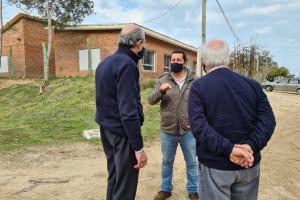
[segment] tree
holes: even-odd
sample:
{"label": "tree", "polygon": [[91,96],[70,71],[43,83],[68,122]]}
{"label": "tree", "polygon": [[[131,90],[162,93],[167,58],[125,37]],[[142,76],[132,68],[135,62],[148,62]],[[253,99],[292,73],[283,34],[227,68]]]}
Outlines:
{"label": "tree", "polygon": [[267,79],[270,81],[274,81],[275,78],[279,76],[281,76],[287,78],[289,74],[289,70],[283,66],[279,68],[277,65],[275,66],[270,68],[270,72]]}
{"label": "tree", "polygon": [[47,82],[49,79],[49,66],[52,44],[52,35],[53,27],[55,31],[56,30],[61,30],[69,26],[75,26],[81,23],[85,17],[94,14],[94,5],[93,1],[87,0],[73,0],[69,1],[65,0],[7,0],[7,2],[15,5],[19,8],[28,11],[36,10],[41,17],[43,19],[47,21],[48,33],[48,47],[46,60],[44,64],[44,82]]}
{"label": "tree", "polygon": [[289,78],[295,78],[295,74],[290,74],[286,77]]}

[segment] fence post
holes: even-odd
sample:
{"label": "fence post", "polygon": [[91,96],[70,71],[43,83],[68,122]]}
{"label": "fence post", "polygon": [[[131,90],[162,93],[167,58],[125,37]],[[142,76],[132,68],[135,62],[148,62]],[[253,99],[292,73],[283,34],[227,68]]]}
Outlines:
{"label": "fence post", "polygon": [[90,78],[92,75],[92,65],[91,50],[91,43],[90,38],[87,39],[88,47],[88,62],[89,76]]}
{"label": "fence post", "polygon": [[44,73],[46,69],[45,70],[46,64],[47,54],[46,47],[46,43],[44,42],[42,42],[43,54],[44,58],[43,56],[44,64]]}
{"label": "fence post", "polygon": [[13,68],[12,55],[12,47],[11,46],[9,47],[10,59],[11,72],[11,76],[14,77]]}

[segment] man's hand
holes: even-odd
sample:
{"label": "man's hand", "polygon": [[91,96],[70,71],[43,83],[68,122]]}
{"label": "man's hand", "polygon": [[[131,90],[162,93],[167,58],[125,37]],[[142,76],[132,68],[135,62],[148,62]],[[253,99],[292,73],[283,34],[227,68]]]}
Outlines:
{"label": "man's hand", "polygon": [[190,126],[187,126],[188,129],[190,129]]}
{"label": "man's hand", "polygon": [[242,148],[238,148],[234,147],[231,154],[230,155],[230,161],[236,164],[241,166],[242,167],[248,168],[252,166],[254,161],[254,157],[247,151]]}
{"label": "man's hand", "polygon": [[133,167],[136,169],[140,169],[144,167],[146,167],[144,166],[148,163],[147,162],[148,159],[146,154],[145,151],[143,151],[139,153],[135,153],[136,158],[138,162],[138,164]]}
{"label": "man's hand", "polygon": [[166,92],[171,89],[171,85],[167,83],[165,83],[161,85],[160,90],[162,92]]}
{"label": "man's hand", "polygon": [[253,152],[251,147],[247,144],[240,145],[238,144],[233,145],[237,148],[241,148],[247,151],[252,155],[253,155]]}

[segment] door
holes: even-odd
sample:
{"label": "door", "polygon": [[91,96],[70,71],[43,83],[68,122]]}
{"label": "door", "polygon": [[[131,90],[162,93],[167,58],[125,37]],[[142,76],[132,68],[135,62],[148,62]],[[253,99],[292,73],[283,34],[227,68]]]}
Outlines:
{"label": "door", "polygon": [[288,86],[288,90],[291,91],[296,91],[296,90],[300,84],[299,85],[298,79],[290,79],[289,83],[287,84]]}
{"label": "door", "polygon": [[277,81],[275,85],[273,86],[275,86],[274,89],[279,90],[287,90],[287,84],[289,79],[282,79],[278,81]]}

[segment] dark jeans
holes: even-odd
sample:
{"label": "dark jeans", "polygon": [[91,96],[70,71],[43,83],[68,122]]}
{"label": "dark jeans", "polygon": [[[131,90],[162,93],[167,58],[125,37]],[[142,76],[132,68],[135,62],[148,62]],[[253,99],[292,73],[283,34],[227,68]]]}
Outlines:
{"label": "dark jeans", "polygon": [[133,200],[135,199],[138,181],[139,170],[133,168],[137,163],[134,150],[132,148],[127,137],[123,137],[115,135],[111,133],[107,130],[100,127],[102,145],[107,159],[107,168],[109,176],[108,179],[107,193],[106,200]]}

